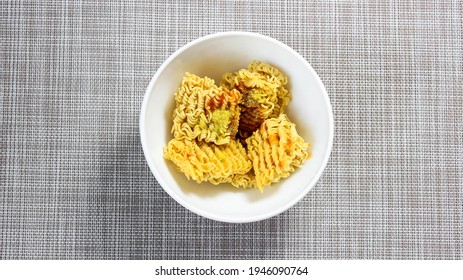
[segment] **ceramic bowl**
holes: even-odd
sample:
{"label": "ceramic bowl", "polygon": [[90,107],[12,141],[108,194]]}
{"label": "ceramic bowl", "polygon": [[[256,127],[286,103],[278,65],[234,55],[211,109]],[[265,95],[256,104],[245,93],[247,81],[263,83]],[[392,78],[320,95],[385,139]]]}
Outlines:
{"label": "ceramic bowl", "polygon": [[[171,55],[157,70],[147,88],[140,115],[140,137],[147,163],[159,184],[172,198],[188,209],[202,216],[219,221],[237,223],[259,221],[281,213],[297,203],[310,191],[320,177],[329,159],[332,146],[334,126],[331,105],[324,85],[314,70],[304,58],[288,46],[272,38],[260,34],[244,32],[222,32],[202,37],[187,44]],[[174,94],[178,88],[186,72],[211,77],[219,84],[222,73],[233,72],[246,67],[253,60],[259,60],[277,67],[288,76],[288,88],[293,95],[286,111],[289,119],[296,124],[296,129],[303,139],[311,143],[312,157],[304,163],[304,166],[286,178],[266,188],[263,193],[255,189],[239,189],[227,184],[215,185],[190,181],[179,171],[173,163],[164,159],[163,149],[172,137],[171,132],[174,103]]]}

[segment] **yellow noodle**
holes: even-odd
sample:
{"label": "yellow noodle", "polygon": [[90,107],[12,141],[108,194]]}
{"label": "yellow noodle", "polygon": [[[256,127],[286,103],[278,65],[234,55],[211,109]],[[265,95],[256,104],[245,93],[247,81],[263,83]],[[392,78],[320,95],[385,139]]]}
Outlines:
{"label": "yellow noodle", "polygon": [[[213,80],[207,77],[201,78],[195,75],[187,73],[175,95],[175,105],[172,132],[174,137],[164,149],[164,157],[173,162],[186,177],[199,183],[207,181],[213,184],[228,183],[240,188],[257,188],[262,192],[265,187],[288,176],[308,158],[309,145],[298,135],[294,124],[289,121],[284,112],[291,96],[286,88],[288,78],[275,67],[258,61],[252,61],[248,67],[237,72],[223,75],[220,87],[216,86]],[[236,133],[241,136],[235,140]]]}
{"label": "yellow noodle", "polygon": [[259,61],[252,61],[248,67],[248,70],[255,73],[258,73],[267,77],[268,80],[272,83],[278,85],[277,90],[278,101],[275,104],[274,109],[270,115],[270,117],[277,117],[284,112],[285,109],[289,102],[291,97],[289,91],[285,87],[288,81],[287,77],[278,69],[268,64],[263,63]]}
{"label": "yellow noodle", "polygon": [[230,183],[234,186],[244,188],[251,188],[255,187],[255,182],[256,184],[255,177],[251,169],[251,171],[245,174],[237,174],[233,175],[230,179]]}
{"label": "yellow noodle", "polygon": [[237,179],[232,178],[238,174],[245,174],[249,172],[252,167],[252,165],[242,145],[237,140],[231,140],[229,144],[220,145],[216,145],[212,143],[198,142],[186,139],[178,140],[173,138],[164,149],[164,157],[173,162],[188,179],[192,179],[199,183],[206,181],[216,184],[223,182],[241,182]]}
{"label": "yellow noodle", "polygon": [[173,122],[172,133],[176,139],[196,139],[200,141],[212,142],[219,145],[229,143],[231,139],[234,139],[238,129],[238,123],[240,111],[238,104],[241,98],[241,93],[236,90],[230,90],[226,88],[216,86],[213,80],[207,77],[201,78],[188,72],[181,85],[175,95],[176,104],[173,115]]}
{"label": "yellow noodle", "polygon": [[278,69],[270,65],[258,61],[254,61],[249,64],[248,69],[243,69],[235,73],[226,73],[222,78],[221,85],[230,89],[237,89],[244,95],[240,102],[241,114],[239,128],[239,134],[242,138],[246,138],[260,126],[266,118],[276,117],[283,113],[290,100],[290,95],[288,91],[285,87],[287,83],[287,77],[282,74]]}
{"label": "yellow noodle", "polygon": [[288,177],[290,173],[294,172],[296,167],[300,167],[309,155],[308,150],[310,143],[305,143],[303,139],[298,135],[294,124],[289,120],[285,114],[281,114],[278,118],[272,118],[265,121],[257,131],[253,133],[250,137],[246,139],[248,155],[252,162],[256,181],[255,185],[261,192],[265,186],[278,181],[282,178]]}

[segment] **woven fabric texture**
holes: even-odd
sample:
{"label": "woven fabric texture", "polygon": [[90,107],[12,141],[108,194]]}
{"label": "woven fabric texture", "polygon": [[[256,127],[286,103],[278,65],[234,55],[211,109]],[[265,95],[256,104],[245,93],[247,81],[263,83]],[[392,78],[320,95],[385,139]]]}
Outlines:
{"label": "woven fabric texture", "polygon": [[[0,1],[0,68],[0,259],[276,259],[463,259],[463,5],[461,1],[224,1],[57,1]],[[145,89],[157,69],[168,56],[184,44],[206,34],[229,30],[251,31],[270,36],[287,44],[308,60],[324,82],[332,103],[335,122],[335,139],[330,161],[320,181],[300,203],[282,214],[264,221],[245,224],[229,224],[208,220],[186,210],[167,195],[155,180],[144,159],[138,132],[138,118]]]}

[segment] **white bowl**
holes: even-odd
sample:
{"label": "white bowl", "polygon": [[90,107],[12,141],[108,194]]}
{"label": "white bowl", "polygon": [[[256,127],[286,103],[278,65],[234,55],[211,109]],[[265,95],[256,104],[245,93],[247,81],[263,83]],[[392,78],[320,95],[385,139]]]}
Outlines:
{"label": "white bowl", "polygon": [[[324,86],[315,71],[303,57],[286,45],[272,38],[255,33],[241,32],[224,32],[210,35],[194,40],[181,48],[169,57],[160,67],[152,79],[145,94],[140,117],[140,136],[147,163],[158,182],[169,195],[186,208],[202,216],[219,221],[238,223],[262,220],[276,215],[288,209],[304,197],[319,179],[328,161],[332,146],[334,126],[330,102]],[[292,94],[292,98],[286,112],[291,121],[295,123],[298,133],[311,144],[312,157],[299,169],[287,178],[264,189],[263,194],[254,189],[242,190],[227,184],[215,185],[190,181],[177,169],[173,163],[163,158],[163,148],[172,137],[170,132],[172,125],[172,115],[174,104],[174,95],[187,71],[197,75],[212,77],[218,84],[222,74],[246,68],[251,60],[258,60],[276,66],[289,77],[289,89]]]}

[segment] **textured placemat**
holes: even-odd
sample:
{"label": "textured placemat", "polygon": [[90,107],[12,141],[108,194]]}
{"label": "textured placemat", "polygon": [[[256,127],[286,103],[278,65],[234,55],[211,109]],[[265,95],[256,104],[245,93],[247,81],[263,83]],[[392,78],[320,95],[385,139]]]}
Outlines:
{"label": "textured placemat", "polygon": [[[28,258],[150,259],[337,258],[422,259],[461,259],[463,255],[463,42],[463,5],[460,1],[241,1],[47,1],[0,1],[1,70],[0,85],[0,257],[5,259]],[[226,30],[254,31],[273,37],[291,46],[308,60],[324,82],[332,102],[336,128],[331,160],[322,178],[305,199],[283,214],[261,222],[235,225],[208,220],[186,210],[169,197],[159,186],[145,163],[138,132],[138,115],[147,84],[161,63],[180,46],[203,35]]]}

